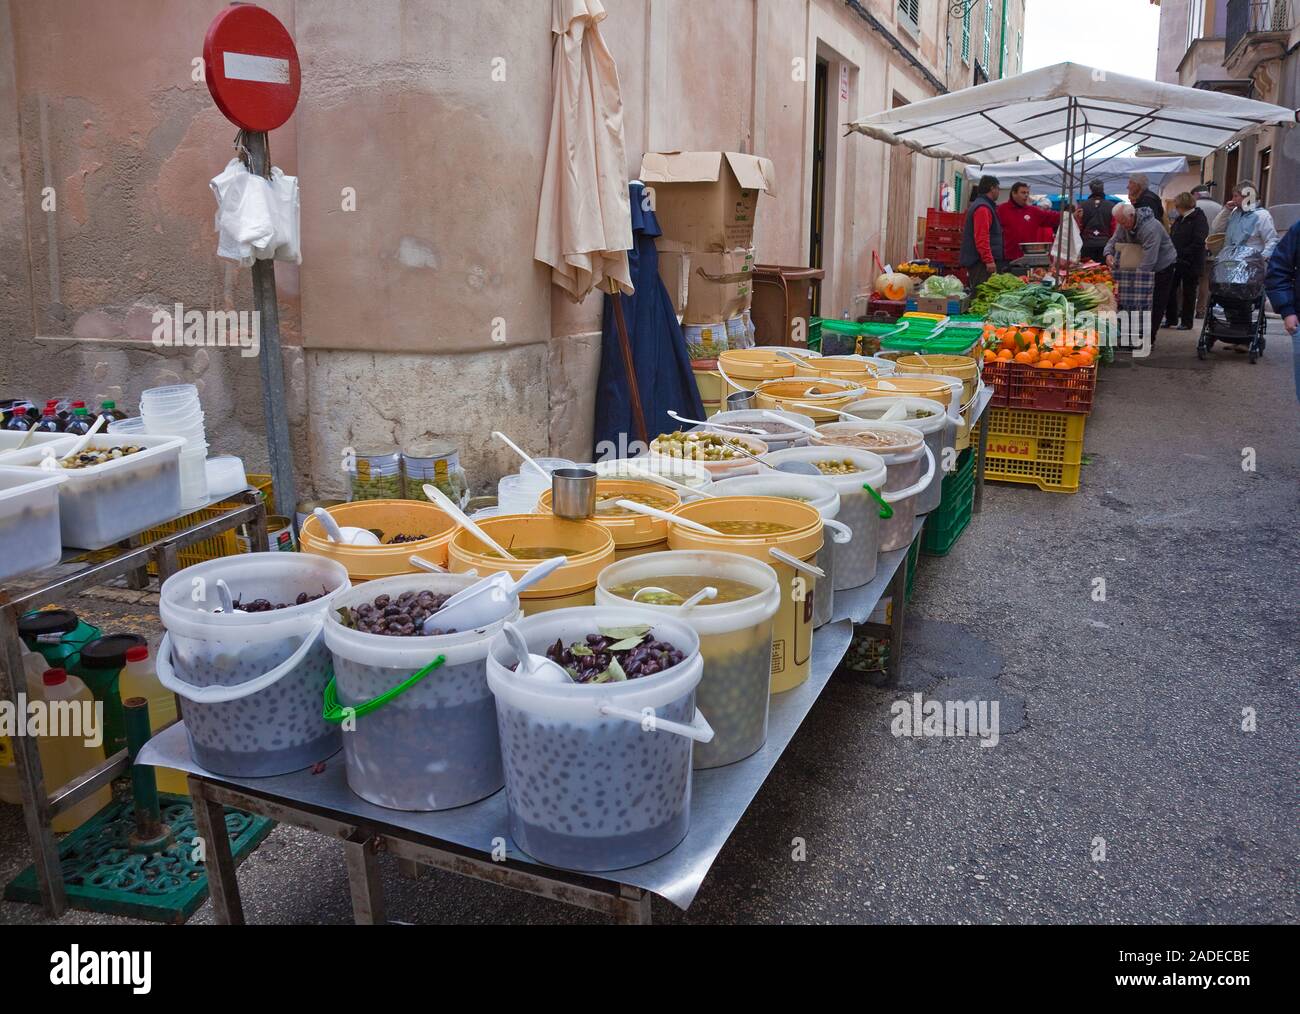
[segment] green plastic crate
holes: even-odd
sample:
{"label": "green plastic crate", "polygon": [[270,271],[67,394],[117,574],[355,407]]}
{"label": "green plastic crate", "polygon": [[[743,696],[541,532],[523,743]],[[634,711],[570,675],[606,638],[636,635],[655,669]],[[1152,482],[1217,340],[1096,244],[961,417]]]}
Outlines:
{"label": "green plastic crate", "polygon": [[975,461],[973,449],[968,448],[959,456],[957,468],[943,480],[943,491],[940,505],[928,517],[922,533],[921,548],[926,555],[943,556],[950,552],[970,522],[973,512],[975,484]]}

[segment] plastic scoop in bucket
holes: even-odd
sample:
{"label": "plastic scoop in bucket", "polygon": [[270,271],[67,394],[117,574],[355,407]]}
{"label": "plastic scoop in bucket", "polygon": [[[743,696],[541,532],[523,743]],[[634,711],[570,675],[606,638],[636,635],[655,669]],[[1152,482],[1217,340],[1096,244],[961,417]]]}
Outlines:
{"label": "plastic scoop in bucket", "polygon": [[[794,461],[785,461],[775,466],[763,462],[775,470],[791,474],[820,477],[822,473],[816,466],[808,462]],[[793,429],[815,436],[822,436],[816,429],[786,418],[773,412],[764,410],[762,415],[766,418],[781,422]]]}
{"label": "plastic scoop in bucket", "polygon": [[337,543],[361,546],[376,546],[380,545],[380,539],[371,530],[350,526],[340,527],[334,518],[324,508],[318,507],[313,510],[314,515],[320,522],[330,540]]}
{"label": "plastic scoop in bucket", "polygon": [[685,424],[705,427],[712,430],[723,432],[736,433],[744,435],[763,436],[766,432],[757,428],[738,425],[730,426],[712,422],[690,419],[682,416],[670,409],[667,414],[676,421]]}
{"label": "plastic scoop in bucket", "polygon": [[617,500],[616,505],[622,509],[652,517],[707,534],[720,534],[714,529],[702,524],[656,508],[630,500]]}
{"label": "plastic scoop in bucket", "polygon": [[717,588],[710,586],[702,588],[690,597],[683,600],[681,596],[667,589],[655,586],[647,586],[638,590],[634,595],[632,601],[637,602],[642,601],[642,596],[648,594],[655,594],[664,599],[672,598],[677,601],[662,601],[653,603],[659,605],[678,605],[682,613],[689,611],[705,599],[713,599],[719,594]]}
{"label": "plastic scoop in bucket", "polygon": [[482,543],[507,560],[516,560],[516,557],[490,537],[444,494],[433,485],[426,483],[422,488],[427,497]]}
{"label": "plastic scoop in bucket", "polygon": [[498,431],[493,431],[491,436],[502,441],[519,455],[527,465],[533,469],[548,483],[552,476],[531,457],[502,432]]}
{"label": "plastic scoop in bucket", "polygon": [[530,653],[526,642],[522,634],[514,624],[506,623],[503,628],[504,635],[518,658],[518,671],[521,675],[544,682],[557,684],[572,683],[573,679],[563,667],[543,656]]}
{"label": "plastic scoop in bucket", "polygon": [[512,597],[545,578],[568,562],[567,557],[561,556],[544,560],[516,580],[506,573],[493,574],[456,593],[438,610],[428,616],[424,622],[423,629],[426,634],[438,629],[471,630],[486,626],[500,619]]}

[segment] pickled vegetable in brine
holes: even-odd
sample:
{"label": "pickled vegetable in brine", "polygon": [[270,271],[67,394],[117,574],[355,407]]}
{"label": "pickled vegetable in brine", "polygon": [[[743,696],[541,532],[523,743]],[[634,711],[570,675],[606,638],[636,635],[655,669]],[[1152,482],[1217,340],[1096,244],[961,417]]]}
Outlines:
{"label": "pickled vegetable in brine", "polygon": [[707,522],[708,526],[723,534],[736,535],[764,535],[785,533],[794,530],[793,526],[775,522],[752,520],[725,520]]}
{"label": "pickled vegetable in brine", "polygon": [[[575,550],[553,547],[507,547],[512,556],[520,560],[529,560],[540,561],[582,552],[581,550]],[[493,550],[485,550],[482,555],[489,558],[498,559],[505,558]]]}
{"label": "pickled vegetable in brine", "polygon": [[643,516],[616,505],[618,500],[625,500],[666,511],[670,510],[678,504],[675,499],[639,493],[597,493],[596,515],[609,518]]}
{"label": "pickled vegetable in brine", "polygon": [[718,590],[718,595],[701,603],[702,607],[738,601],[760,594],[761,588],[739,581],[702,575],[674,575],[642,579],[611,588],[611,594],[631,600],[646,588],[664,589],[642,595],[636,601],[647,604],[671,606],[681,604],[704,587],[712,587]]}

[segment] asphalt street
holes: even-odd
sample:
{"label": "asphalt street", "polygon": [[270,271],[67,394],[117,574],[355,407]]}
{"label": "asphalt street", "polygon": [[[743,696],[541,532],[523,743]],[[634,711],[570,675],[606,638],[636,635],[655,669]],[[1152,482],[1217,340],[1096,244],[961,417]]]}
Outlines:
{"label": "asphalt street", "polygon": [[[1227,350],[1200,364],[1190,334],[1166,331],[1149,360],[1105,368],[1086,434],[1082,490],[1076,495],[1048,494],[1026,486],[989,484],[982,512],[947,558],[922,558],[909,615],[905,661],[898,685],[883,687],[858,676],[835,676],[752,805],[686,913],[656,899],[654,921],[668,923],[929,923],[1300,922],[1295,871],[1300,839],[1295,821],[1300,580],[1300,424],[1289,341],[1275,325],[1267,353],[1257,365]],[[341,845],[281,826],[239,870],[246,918],[257,923],[348,923],[351,917]],[[390,919],[413,923],[557,923],[596,919],[555,903],[439,873],[407,881],[385,857],[382,875]],[[998,701],[1001,730],[995,747],[970,739],[918,739],[891,734],[891,706],[916,692],[937,699]],[[30,862],[18,808],[0,804],[0,881]],[[151,621],[151,603],[81,599],[73,607],[99,622],[142,629]],[[33,906],[0,902],[0,923],[45,922]],[[128,921],[70,911],[66,924]],[[795,838],[805,842],[806,857],[795,859]],[[213,920],[207,904],[190,921]]]}

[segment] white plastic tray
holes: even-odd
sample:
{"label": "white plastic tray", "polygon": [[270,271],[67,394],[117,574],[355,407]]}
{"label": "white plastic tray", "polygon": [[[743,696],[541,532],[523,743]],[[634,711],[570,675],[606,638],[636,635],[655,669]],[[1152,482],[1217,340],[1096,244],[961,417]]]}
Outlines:
{"label": "white plastic tray", "polygon": [[52,566],[59,561],[61,554],[59,488],[66,481],[63,475],[34,473],[31,469],[0,467],[0,580]]}
{"label": "white plastic tray", "polygon": [[[130,434],[96,434],[88,446],[96,449],[133,444],[146,449],[121,459],[86,468],[57,471],[66,481],[58,490],[63,545],[83,549],[99,549],[122,540],[181,514],[179,455],[184,442],[181,438]],[[29,471],[41,468],[47,447],[26,448],[3,463]],[[55,453],[66,452],[71,446],[67,442],[48,445]]]}

